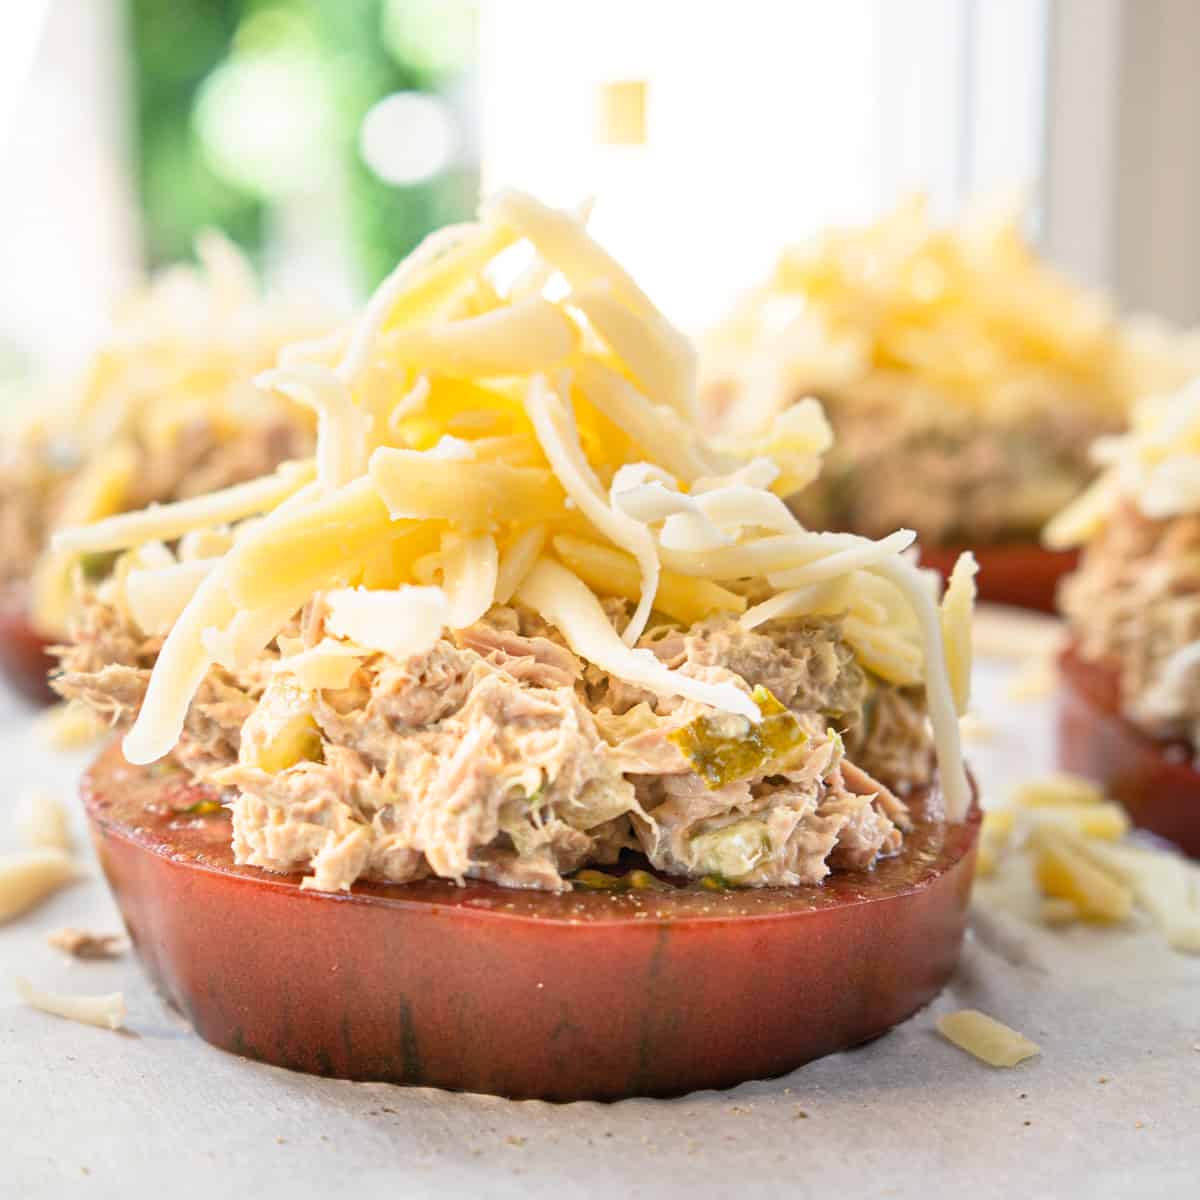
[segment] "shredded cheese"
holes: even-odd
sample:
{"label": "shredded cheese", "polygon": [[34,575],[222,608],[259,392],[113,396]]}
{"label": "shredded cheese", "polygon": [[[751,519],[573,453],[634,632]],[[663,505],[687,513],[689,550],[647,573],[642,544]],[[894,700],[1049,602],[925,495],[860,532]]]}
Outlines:
{"label": "shredded cheese", "polygon": [[17,992],[21,1000],[31,1007],[43,1012],[77,1022],[115,1031],[123,1026],[127,1015],[127,1010],[123,994],[119,992],[100,995],[71,995],[39,989],[23,978],[18,978],[15,982]]}
{"label": "shredded cheese", "polygon": [[903,592],[919,622],[924,651],[925,667],[924,679],[939,766],[940,782],[945,800],[947,818],[954,823],[965,820],[971,804],[971,792],[962,758],[956,711],[943,644],[939,613],[926,579],[920,570],[904,560],[873,563],[869,569],[894,583]]}
{"label": "shredded cheese", "polygon": [[24,839],[29,846],[35,849],[52,849],[70,852],[73,841],[66,809],[56,797],[44,792],[31,792],[22,797],[19,810],[19,823]]}
{"label": "shredded cheese", "polygon": [[1014,1030],[991,1017],[976,1010],[969,1009],[942,1015],[937,1022],[938,1032],[949,1041],[981,1061],[993,1067],[1010,1068],[1041,1053],[1041,1047]]}
{"label": "shredded cheese", "polygon": [[660,565],[654,541],[644,526],[611,508],[605,501],[600,485],[587,461],[568,413],[549,389],[543,377],[535,375],[527,397],[526,406],[543,450],[566,493],[592,523],[618,546],[630,552],[639,565],[642,586],[637,606],[623,634],[626,645],[633,645],[644,631],[654,604],[659,582]]}
{"label": "shredded cheese", "polygon": [[[962,820],[971,800],[958,747],[956,704],[965,704],[970,590],[958,575],[940,611],[928,578],[905,560],[913,535],[902,530],[881,540],[803,530],[779,496],[814,475],[829,444],[829,426],[815,400],[796,405],[756,432],[716,446],[693,421],[695,359],[690,346],[576,219],[509,191],[485,206],[482,222],[431,238],[378,288],[359,320],[338,335],[294,347],[259,383],[317,412],[316,461],[287,467],[264,480],[61,534],[64,550],[149,544],[122,557],[106,591],[149,633],[166,635],[144,703],[123,745],[130,762],[151,762],[173,748],[195,692],[214,663],[238,671],[257,665],[273,640],[280,652],[266,663],[272,696],[350,687],[359,664],[375,653],[406,660],[430,649],[444,632],[478,622],[495,604],[526,603],[554,625],[576,653],[601,670],[657,695],[689,699],[757,722],[759,708],[739,685],[709,683],[667,668],[650,650],[636,648],[654,611],[691,626],[716,612],[737,613],[747,630],[788,614],[837,614],[854,657],[887,681],[926,687],[948,816]],[[495,260],[522,240],[533,246],[541,288],[505,290]],[[633,613],[618,634],[599,596],[625,598]],[[304,642],[283,633],[303,610]],[[565,284],[555,299],[546,283],[553,274]],[[160,543],[179,540],[178,560]],[[232,273],[229,297],[243,286]]]}
{"label": "shredded cheese", "polygon": [[979,568],[972,553],[968,552],[959,556],[951,573],[941,607],[941,621],[949,675],[957,713],[962,717],[969,707],[972,663],[972,640],[971,626],[976,590],[975,577]]}
{"label": "shredded cheese", "polygon": [[402,662],[431,649],[441,634],[448,615],[448,597],[441,588],[408,586],[395,591],[368,591],[364,589],[337,590],[326,594],[327,628],[336,636],[387,654]]}
{"label": "shredded cheese", "polygon": [[631,649],[617,636],[593,591],[575,575],[559,564],[543,557],[530,573],[517,593],[517,598],[532,608],[557,627],[575,653],[602,669],[662,696],[676,695],[743,716],[756,723],[762,718],[758,707],[748,695],[730,684],[708,684],[668,669],[650,651]]}
{"label": "shredded cheese", "polygon": [[152,540],[170,541],[194,530],[231,523],[249,516],[269,511],[298,492],[315,477],[315,466],[310,463],[284,464],[276,474],[202,496],[151,507],[137,512],[126,513],[93,523],[60,530],[52,539],[52,548],[74,554],[103,552],[124,549]]}
{"label": "shredded cheese", "polygon": [[57,891],[78,878],[78,872],[71,858],[63,849],[46,847],[23,854],[0,857],[0,925],[37,906]]}

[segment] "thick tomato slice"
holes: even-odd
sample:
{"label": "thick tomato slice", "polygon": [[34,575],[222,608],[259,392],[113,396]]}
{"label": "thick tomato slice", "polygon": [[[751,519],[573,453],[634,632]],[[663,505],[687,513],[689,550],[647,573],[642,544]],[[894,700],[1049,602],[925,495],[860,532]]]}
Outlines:
{"label": "thick tomato slice", "polygon": [[205,1039],[227,1050],[308,1073],[558,1100],[675,1094],[780,1074],[816,1057],[871,1039],[902,1021],[937,995],[955,966],[965,925],[980,814],[961,826],[922,822],[900,856],[869,872],[841,875],[822,888],[711,892],[698,888],[643,892],[552,894],[514,891],[487,884],[360,885],[340,897],[300,889],[298,879],[233,865],[228,818],[222,809],[203,815],[184,811],[207,796],[181,775],[129,767],[114,747],[105,752],[84,781],[84,798],[99,856],[143,962],[160,988]]}
{"label": "thick tomato slice", "polygon": [[1016,606],[1048,613],[1056,612],[1055,596],[1059,580],[1077,567],[1078,551],[1052,551],[1030,543],[987,546],[921,547],[921,565],[936,569],[947,579],[960,552],[971,548],[980,566],[977,582],[980,601]]}
{"label": "thick tomato slice", "polygon": [[1185,742],[1155,740],[1121,715],[1119,674],[1111,665],[1084,661],[1073,644],[1063,651],[1059,660],[1061,684],[1058,709],[1058,760],[1060,767],[1092,779],[1104,786],[1127,810],[1135,824],[1170,840],[1192,857],[1200,857],[1200,773],[1193,764],[1196,751]]}
{"label": "thick tomato slice", "polygon": [[46,652],[50,642],[34,629],[30,616],[26,591],[23,587],[0,588],[0,672],[19,693],[32,703],[45,706],[59,699],[48,683],[48,673],[57,667],[57,662]]}

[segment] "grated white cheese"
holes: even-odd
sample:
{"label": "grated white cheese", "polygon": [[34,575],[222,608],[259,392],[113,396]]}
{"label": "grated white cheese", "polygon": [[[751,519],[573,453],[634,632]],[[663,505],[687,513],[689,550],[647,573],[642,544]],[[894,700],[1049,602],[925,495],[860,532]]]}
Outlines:
{"label": "grated white cheese", "polygon": [[517,592],[517,598],[555,625],[577,655],[619,678],[644,687],[660,696],[678,696],[743,716],[756,724],[761,718],[761,712],[749,695],[730,684],[705,683],[668,668],[648,649],[632,649],[617,636],[595,593],[574,574],[556,562],[544,557],[537,563]]}
{"label": "grated white cheese", "polygon": [[336,636],[390,655],[401,662],[428,651],[437,641],[447,620],[449,600],[442,588],[406,586],[395,591],[368,591],[362,588],[337,590],[328,593],[325,598],[327,608],[326,627]]}
{"label": "grated white cheese", "polygon": [[77,879],[79,874],[70,856],[63,849],[46,847],[21,854],[0,857],[0,925],[37,906],[61,888]]}
{"label": "grated white cheese", "polygon": [[115,1030],[122,1028],[127,1015],[127,1009],[122,992],[99,995],[71,995],[38,989],[22,977],[15,980],[16,990],[21,1000],[31,1007],[43,1012],[80,1023]]}
{"label": "grated white cheese", "polygon": [[526,400],[526,408],[542,448],[564,491],[596,528],[616,545],[628,551],[638,563],[642,576],[642,595],[623,635],[626,645],[634,644],[645,630],[657,592],[660,570],[657,550],[652,537],[644,526],[610,507],[579,443],[577,434],[568,412],[549,388],[543,376],[537,374],[531,382]]}
{"label": "grated white cheese", "polygon": [[53,549],[81,553],[95,553],[129,548],[152,540],[171,541],[192,530],[223,525],[270,510],[298,492],[316,476],[313,463],[286,463],[274,474],[213,493],[118,515],[87,525],[60,530],[52,538]]}
{"label": "grated white cheese", "polygon": [[904,560],[874,562],[868,569],[891,581],[903,592],[919,622],[923,645],[925,665],[924,680],[939,769],[939,781],[944,798],[947,818],[954,823],[965,820],[971,806],[971,791],[962,757],[957,713],[951,688],[941,629],[940,614],[926,576],[918,569]]}

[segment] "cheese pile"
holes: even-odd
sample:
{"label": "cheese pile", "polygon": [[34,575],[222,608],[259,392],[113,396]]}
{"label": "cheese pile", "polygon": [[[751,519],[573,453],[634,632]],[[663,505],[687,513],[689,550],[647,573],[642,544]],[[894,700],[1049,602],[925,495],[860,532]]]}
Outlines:
{"label": "cheese pile", "polygon": [[1147,321],[1119,323],[1105,298],[1071,283],[1038,258],[1023,237],[1018,206],[979,206],[954,228],[938,228],[931,220],[925,198],[916,195],[871,227],[833,230],[782,254],[769,280],[749,294],[705,342],[706,374],[714,382],[740,380],[738,402],[725,418],[752,429],[803,390],[853,395],[854,385],[876,372],[922,385],[904,390],[910,404],[923,394],[933,411],[946,406],[997,419],[1046,405],[1048,397],[1093,408],[1101,419],[1119,419],[1137,391],[1179,383],[1187,364],[1200,364],[1200,347]]}
{"label": "cheese pile", "polygon": [[1098,439],[1091,454],[1103,470],[1091,487],[1048,525],[1043,538],[1048,546],[1059,549],[1081,544],[1097,535],[1121,503],[1133,503],[1147,518],[1162,519],[1200,511],[1200,378],[1173,394],[1147,396],[1134,406],[1129,433]]}
{"label": "cheese pile", "polygon": [[[306,422],[309,414],[281,397],[269,397],[253,387],[253,374],[275,362],[281,347],[330,328],[331,318],[293,300],[262,296],[253,269],[240,250],[220,234],[209,230],[196,239],[198,267],[176,266],[163,271],[117,312],[111,329],[61,403],[36,416],[18,435],[23,443],[48,456],[68,476],[54,511],[54,525],[63,528],[101,518],[130,507],[148,469],[173,459],[182,441],[199,426],[223,445],[275,421]],[[43,554],[33,573],[33,606],[36,625],[50,633],[64,631],[71,602],[75,554]]]}
{"label": "cheese pile", "polygon": [[[926,687],[948,817],[961,820],[970,805],[955,716],[967,701],[973,566],[964,559],[939,610],[937,578],[909,562],[910,531],[878,540],[805,531],[779,498],[814,478],[830,435],[819,405],[810,401],[779,415],[760,436],[716,446],[696,433],[695,351],[576,218],[508,190],[485,204],[479,222],[434,234],[382,284],[355,323],[334,337],[290,347],[259,384],[312,407],[319,423],[316,458],[256,482],[60,533],[54,545],[75,553],[139,547],[118,581],[143,627],[168,632],[141,711],[123,746],[131,762],[148,763],[171,751],[196,688],[214,663],[239,670],[260,656],[304,605],[320,592],[326,635],[316,647],[281,638],[278,669],[308,688],[343,686],[359,661],[379,651],[401,660],[428,650],[448,627],[468,627],[495,605],[518,601],[554,625],[575,653],[604,671],[659,695],[684,697],[758,721],[758,705],[732,684],[705,682],[670,669],[637,643],[654,611],[687,625],[713,612],[736,612],[745,628],[795,614],[845,614],[845,635],[866,667],[889,681]],[[618,633],[601,603],[601,596],[624,597],[634,610]],[[748,599],[747,578],[764,584]]]}
{"label": "cheese pile", "polygon": [[1200,871],[1179,855],[1149,842],[1129,840],[1130,822],[1123,808],[1105,797],[1097,785],[1077,776],[1061,774],[1024,783],[1016,792],[1010,805],[985,812],[977,863],[977,874],[989,878],[1009,859],[1029,867],[1038,894],[1040,919],[1047,925],[1064,925],[1079,921],[1107,925],[1126,923],[1138,909],[1162,930],[1169,945],[1182,952],[1200,953]]}

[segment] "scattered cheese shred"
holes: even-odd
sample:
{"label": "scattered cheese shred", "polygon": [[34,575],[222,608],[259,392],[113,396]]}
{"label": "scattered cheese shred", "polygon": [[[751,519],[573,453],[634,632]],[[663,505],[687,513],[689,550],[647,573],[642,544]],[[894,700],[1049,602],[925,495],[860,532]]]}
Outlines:
{"label": "scattered cheese shred", "polygon": [[950,1042],[991,1067],[1010,1068],[1041,1053],[1040,1046],[993,1018],[976,1010],[966,1009],[940,1016],[937,1021],[938,1032]]}
{"label": "scattered cheese shred", "polygon": [[55,797],[47,792],[28,792],[20,801],[18,820],[23,837],[27,845],[35,849],[51,849],[69,852],[72,848],[73,842],[66,807]]}
{"label": "scattered cheese shred", "polygon": [[63,849],[43,848],[25,854],[0,857],[0,925],[37,906],[58,890],[78,878],[78,871],[69,855]]}
{"label": "scattered cheese shred", "polygon": [[1071,901],[1083,919],[1105,924],[1125,922],[1130,916],[1133,908],[1133,894],[1131,889],[1108,871],[1096,865],[1081,848],[1078,840],[1064,831],[1041,828],[1036,833],[1033,848],[1035,859],[1035,876],[1042,891],[1049,896]]}
{"label": "scattered cheese shred", "polygon": [[71,995],[39,989],[24,979],[18,978],[15,982],[17,992],[21,1000],[29,1006],[43,1012],[77,1022],[116,1031],[121,1028],[126,1020],[127,1009],[123,993],[119,992],[99,995]]}

